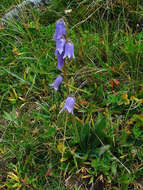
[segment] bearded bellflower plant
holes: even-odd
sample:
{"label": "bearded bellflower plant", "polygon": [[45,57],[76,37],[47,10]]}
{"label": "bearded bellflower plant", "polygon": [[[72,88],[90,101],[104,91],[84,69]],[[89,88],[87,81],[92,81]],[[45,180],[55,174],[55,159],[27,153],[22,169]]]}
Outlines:
{"label": "bearded bellflower plant", "polygon": [[[57,67],[60,71],[64,66],[64,78],[63,78],[60,74],[56,79],[50,86],[54,87],[54,90],[57,91],[59,87],[63,80],[63,79],[65,79],[66,87],[68,88],[67,82],[68,84],[67,75],[67,71],[65,65],[66,64],[68,63],[66,58],[68,57],[69,60],[71,60],[71,58],[75,58],[74,53],[74,46],[71,40],[66,40],[66,32],[67,34],[66,27],[66,22],[65,24],[63,17],[56,22],[55,34],[54,32],[53,40],[56,40],[56,45],[55,56],[57,56]],[[73,111],[75,103],[75,98],[72,96],[67,96],[69,97],[65,100],[65,104],[63,108],[60,112],[67,110],[68,112],[69,113],[73,114]],[[68,90],[67,91],[68,93]]]}

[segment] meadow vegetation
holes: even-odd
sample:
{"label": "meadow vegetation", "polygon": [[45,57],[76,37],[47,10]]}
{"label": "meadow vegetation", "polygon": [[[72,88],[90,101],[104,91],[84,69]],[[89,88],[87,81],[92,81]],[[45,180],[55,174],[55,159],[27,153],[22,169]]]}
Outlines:
{"label": "meadow vegetation", "polygon": [[[143,9],[141,0],[110,0],[92,0],[52,0],[50,5],[45,8],[37,10],[31,9],[31,15],[24,13],[20,21],[16,20],[4,28],[1,25],[0,34],[0,189],[19,190],[59,190],[70,189],[75,190],[79,189],[84,190],[88,189],[107,190],[141,190],[143,187],[143,67],[143,33],[142,29],[143,19]],[[53,40],[53,36],[55,31],[55,22],[63,16],[68,26],[68,35],[73,41],[75,58],[67,63],[68,71],[67,76],[68,84],[64,81],[56,93],[50,85],[61,72],[56,68],[57,62],[54,53],[56,44]],[[70,94],[74,94],[75,98],[74,115],[70,114],[65,111],[59,114],[64,105],[64,101]],[[20,1],[10,0],[1,0],[0,5],[0,18],[19,2]]]}

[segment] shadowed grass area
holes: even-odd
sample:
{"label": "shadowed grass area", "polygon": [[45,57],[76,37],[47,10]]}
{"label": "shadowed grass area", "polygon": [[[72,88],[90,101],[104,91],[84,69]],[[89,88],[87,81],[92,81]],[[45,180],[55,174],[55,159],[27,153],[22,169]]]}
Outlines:
{"label": "shadowed grass area", "polygon": [[[143,113],[143,83],[142,74],[143,48],[142,41],[143,37],[142,26],[142,10],[140,1],[131,2],[111,1],[107,6],[107,1],[61,1],[54,0],[47,8],[38,10],[32,10],[30,17],[24,16],[21,22],[17,21],[13,24],[1,29],[0,34],[0,45],[1,49],[0,64],[0,156],[0,189],[46,189],[50,190],[61,189],[107,189],[124,190],[129,189],[133,190],[142,188],[142,180],[143,170],[142,166],[143,158]],[[70,60],[67,66],[68,70],[67,74],[68,84],[64,81],[57,92],[55,93],[50,85],[59,74],[64,74],[63,70],[60,72],[57,68],[57,61],[54,55],[56,44],[52,39],[55,31],[55,21],[63,16],[68,26],[68,37],[72,39],[74,46],[76,59]],[[64,100],[71,94],[75,95],[76,101],[74,115],[64,113],[58,114],[64,105]],[[16,4],[13,0],[9,1],[3,0],[0,4],[0,14]]]}

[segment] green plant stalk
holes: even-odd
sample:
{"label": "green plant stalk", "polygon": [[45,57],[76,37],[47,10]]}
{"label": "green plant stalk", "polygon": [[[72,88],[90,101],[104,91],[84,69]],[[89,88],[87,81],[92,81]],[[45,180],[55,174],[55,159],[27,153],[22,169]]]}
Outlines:
{"label": "green plant stalk", "polygon": [[[66,131],[67,124],[68,118],[68,113],[66,111],[66,118],[64,127],[64,131],[63,144],[65,144]],[[64,156],[64,152],[63,150],[62,157],[63,159]]]}
{"label": "green plant stalk", "polygon": [[67,92],[67,94],[69,94],[69,90],[68,81],[68,75],[66,65],[66,63],[64,61],[63,71],[65,83]]}
{"label": "green plant stalk", "polygon": [[[65,138],[66,140],[65,136],[66,138],[66,130],[68,118],[68,114],[66,111],[66,116],[65,120],[64,124],[65,122],[64,126],[64,130],[63,141],[63,148],[65,144]],[[62,178],[61,179],[59,182],[59,190],[60,190]],[[64,151],[62,151],[62,160],[64,157]],[[60,176],[62,176],[62,171],[61,169]],[[61,168],[62,166],[62,161],[61,163]]]}
{"label": "green plant stalk", "polygon": [[79,135],[76,123],[74,115],[72,115],[72,122],[75,130],[76,138],[77,142],[79,139]]}

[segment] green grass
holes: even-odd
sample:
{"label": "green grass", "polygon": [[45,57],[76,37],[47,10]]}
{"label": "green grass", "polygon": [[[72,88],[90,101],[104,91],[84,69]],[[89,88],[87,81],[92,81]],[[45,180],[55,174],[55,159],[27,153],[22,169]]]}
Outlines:
{"label": "green grass", "polygon": [[[39,11],[33,11],[33,18],[24,17],[21,23],[17,22],[7,28],[1,29],[0,34],[0,45],[1,49],[0,64],[0,178],[0,189],[44,190],[43,189],[54,190],[71,189],[79,189],[73,185],[81,186],[81,189],[89,189],[93,184],[95,189],[100,189],[123,190],[132,190],[141,189],[143,170],[143,83],[142,75],[143,47],[142,43],[143,33],[141,29],[136,28],[137,23],[140,23],[142,16],[141,2],[127,2],[124,4],[121,2],[111,4],[108,10],[105,1],[98,1],[98,3],[86,1],[58,1],[54,0],[50,6],[43,10]],[[65,16],[68,26],[68,35],[72,40],[74,44],[76,59],[69,62],[67,66],[68,70],[68,93],[66,84],[63,82],[59,90],[55,93],[51,87],[49,86],[60,72],[56,68],[57,63],[54,54],[56,44],[52,39],[55,29],[55,21],[62,16]],[[74,94],[76,99],[76,103],[73,116],[66,113],[59,113],[63,106],[65,100],[69,94]],[[1,17],[12,6],[17,2],[2,0],[0,13]],[[65,9],[72,9],[72,12],[68,14],[63,13]]]}

